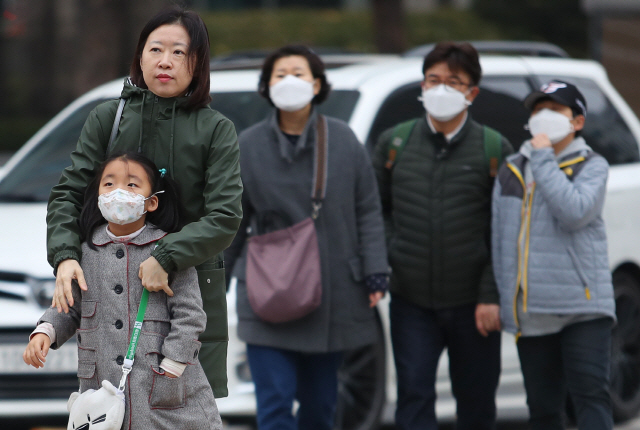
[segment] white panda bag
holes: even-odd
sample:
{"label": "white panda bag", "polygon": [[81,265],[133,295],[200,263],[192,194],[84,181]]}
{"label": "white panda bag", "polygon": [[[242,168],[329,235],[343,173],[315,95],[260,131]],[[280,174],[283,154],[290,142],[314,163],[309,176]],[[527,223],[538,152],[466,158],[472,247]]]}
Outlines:
{"label": "white panda bag", "polygon": [[67,430],[118,430],[122,427],[125,411],[125,400],[124,393],[114,386],[107,380],[103,380],[102,386],[99,390],[89,389],[82,393],[76,392],[72,393],[67,404],[67,408],[70,414]]}
{"label": "white panda bag", "polygon": [[148,299],[148,290],[144,289],[142,295],[127,354],[122,366],[123,374],[118,388],[106,379],[101,382],[102,387],[98,390],[90,389],[82,393],[76,392],[72,393],[66,405],[70,415],[66,430],[120,430],[124,421],[125,407],[125,401],[124,390],[126,379],[132,368],[139,335],[146,310]]}

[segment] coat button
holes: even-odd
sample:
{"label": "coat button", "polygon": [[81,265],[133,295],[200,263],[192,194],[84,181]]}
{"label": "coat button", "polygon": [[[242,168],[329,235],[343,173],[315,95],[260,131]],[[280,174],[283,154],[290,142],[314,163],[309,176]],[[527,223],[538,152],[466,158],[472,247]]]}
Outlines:
{"label": "coat button", "polygon": [[193,358],[195,358],[193,359],[197,358],[198,354],[198,350],[195,350]]}
{"label": "coat button", "polygon": [[123,322],[121,320],[117,320],[115,323],[116,330],[117,329],[121,329],[123,326]]}
{"label": "coat button", "polygon": [[78,343],[81,343],[81,336],[79,333],[77,336]]}
{"label": "coat button", "polygon": [[117,294],[121,294],[123,292],[123,288],[122,285],[119,284],[114,287],[114,292]]}
{"label": "coat button", "polygon": [[124,357],[121,355],[116,358],[116,362],[118,365],[122,365],[124,361]]}
{"label": "coat button", "polygon": [[116,256],[119,260],[120,259],[124,257],[124,251],[122,249],[118,249],[116,252]]}

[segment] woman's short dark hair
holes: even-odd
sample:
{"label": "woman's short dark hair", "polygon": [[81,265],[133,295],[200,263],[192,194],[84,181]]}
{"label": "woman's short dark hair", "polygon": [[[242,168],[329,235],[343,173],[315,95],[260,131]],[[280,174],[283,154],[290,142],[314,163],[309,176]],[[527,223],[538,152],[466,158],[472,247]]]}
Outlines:
{"label": "woman's short dark hair", "polygon": [[319,56],[309,48],[303,45],[287,45],[273,52],[267,56],[263,64],[258,86],[258,93],[265,98],[272,104],[269,94],[269,84],[275,62],[282,58],[292,56],[301,56],[307,59],[311,71],[314,78],[320,79],[320,91],[312,100],[312,104],[319,104],[325,101],[329,94],[332,86],[328,83],[325,72],[325,67],[323,62]]}
{"label": "woman's short dark hair", "polygon": [[160,12],[147,22],[140,34],[130,69],[130,75],[132,83],[141,88],[148,88],[144,80],[140,63],[144,47],[151,32],[164,25],[181,25],[186,31],[190,38],[187,61],[189,69],[192,74],[192,82],[188,88],[189,96],[186,109],[195,109],[207,106],[211,102],[210,89],[210,48],[208,30],[201,17],[194,12],[177,7],[170,7]]}
{"label": "woman's short dark hair", "polygon": [[439,63],[446,62],[451,72],[464,71],[470,76],[472,86],[477,86],[481,81],[482,73],[477,50],[469,43],[440,42],[436,44],[434,48],[425,57],[422,70],[424,75],[428,69]]}
{"label": "woman's short dark hair", "polygon": [[136,163],[144,169],[151,185],[152,194],[161,191],[165,192],[155,195],[158,199],[158,207],[155,211],[146,213],[146,222],[153,224],[165,232],[170,233],[178,231],[182,228],[185,217],[178,186],[166,173],[161,173],[153,162],[141,153],[133,152],[118,152],[110,155],[98,168],[93,179],[89,184],[85,191],[83,207],[79,219],[80,235],[81,241],[87,241],[90,248],[95,249],[91,239],[96,228],[107,223],[102,215],[98,206],[99,187],[102,175],[107,165],[116,160]]}

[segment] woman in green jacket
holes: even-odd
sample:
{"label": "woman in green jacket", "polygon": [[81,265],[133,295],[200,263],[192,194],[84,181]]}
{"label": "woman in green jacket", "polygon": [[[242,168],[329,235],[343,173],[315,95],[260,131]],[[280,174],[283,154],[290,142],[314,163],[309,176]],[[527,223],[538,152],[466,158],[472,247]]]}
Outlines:
{"label": "woman in green jacket", "polygon": [[[207,321],[207,328],[200,338],[203,343],[199,357],[216,397],[227,396],[226,375],[227,325],[223,251],[232,241],[242,218],[239,152],[234,125],[224,116],[210,108],[209,38],[205,24],[197,14],[173,7],[159,13],[148,22],[141,32],[131,67],[130,76],[125,82],[121,97],[126,100],[114,141],[108,146],[119,102],[115,100],[101,104],[92,111],[83,128],[76,149],[71,155],[71,166],[65,169],[58,184],[53,188],[49,199],[47,219],[47,238],[48,258],[56,274],[56,288],[52,304],[61,312],[68,312],[68,305],[72,305],[71,283],[74,279],[85,290],[93,286],[86,284],[80,265],[81,253],[78,219],[84,198],[84,190],[108,152],[137,150],[150,158],[179,184],[187,223],[180,232],[172,233],[160,240],[151,257],[140,265],[139,274],[143,284],[150,292],[163,290],[170,295],[169,274],[196,265]],[[122,290],[114,285],[114,295]]]}

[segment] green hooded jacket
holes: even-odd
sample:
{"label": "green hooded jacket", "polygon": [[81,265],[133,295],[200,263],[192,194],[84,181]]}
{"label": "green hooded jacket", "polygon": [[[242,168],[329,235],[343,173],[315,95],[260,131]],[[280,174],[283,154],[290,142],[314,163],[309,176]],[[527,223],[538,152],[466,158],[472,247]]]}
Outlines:
{"label": "green hooded jacket", "polygon": [[[161,98],[149,91],[135,86],[126,81],[121,97],[127,99],[111,152],[140,150],[162,168],[178,183],[186,215],[186,224],[182,231],[164,236],[152,254],[168,273],[196,266],[207,322],[206,330],[200,337],[202,344],[199,358],[217,399],[227,396],[226,358],[228,338],[223,250],[232,242],[242,218],[241,200],[242,192],[237,137],[233,123],[221,114],[207,107],[189,111],[184,108],[188,97]],[[90,114],[84,125],[76,149],[71,155],[71,166],[65,169],[58,184],[52,190],[49,200],[47,218],[47,240],[48,260],[55,270],[60,262],[66,259],[81,260],[81,246],[77,221],[83,204],[85,189],[104,160],[119,100],[113,100],[97,106]]]}

